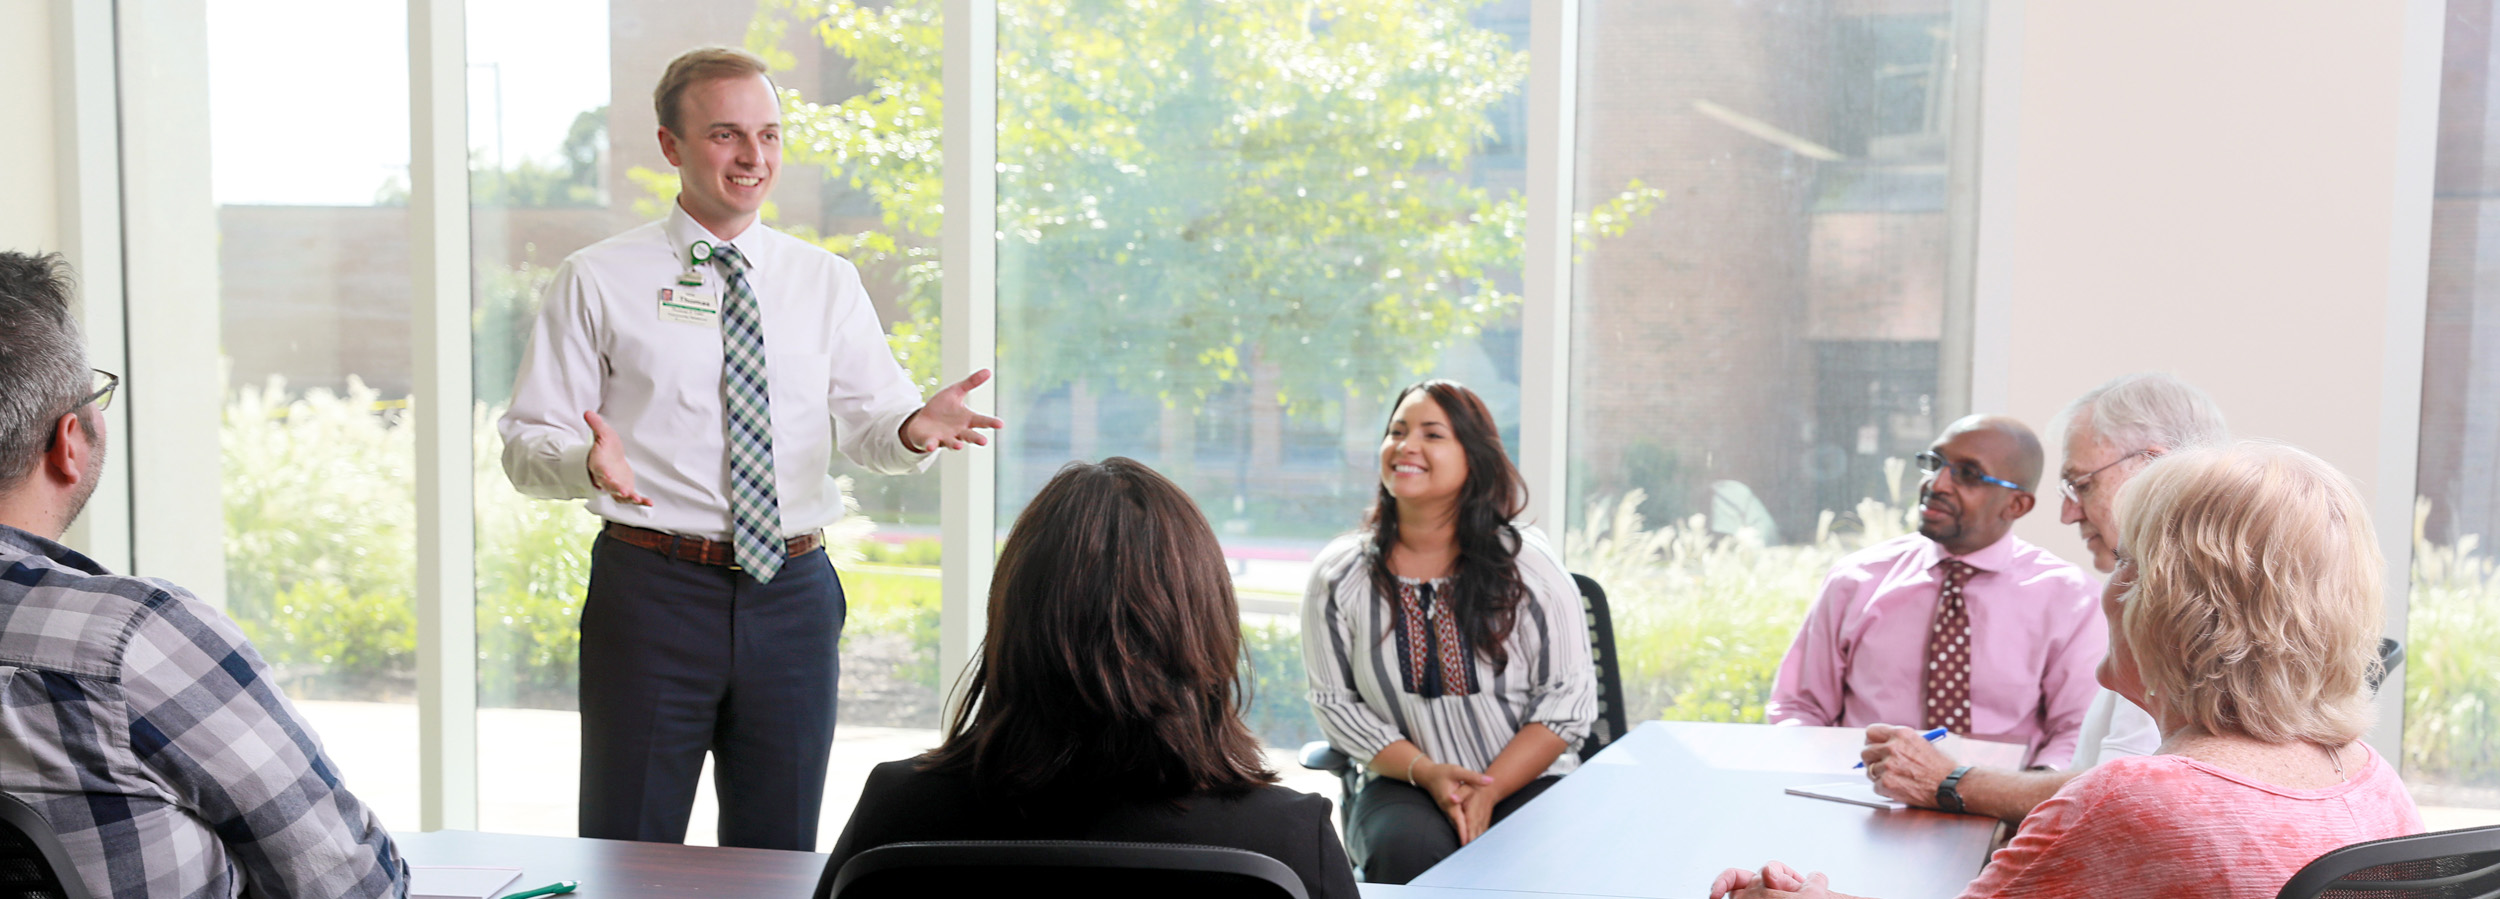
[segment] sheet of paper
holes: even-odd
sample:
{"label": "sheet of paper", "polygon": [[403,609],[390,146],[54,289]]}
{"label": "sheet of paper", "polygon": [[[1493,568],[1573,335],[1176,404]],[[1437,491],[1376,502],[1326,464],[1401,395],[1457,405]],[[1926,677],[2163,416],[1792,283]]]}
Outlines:
{"label": "sheet of paper", "polygon": [[500,867],[411,866],[410,899],[498,899],[522,875],[523,869]]}
{"label": "sheet of paper", "polygon": [[1909,808],[1908,804],[1882,796],[1875,791],[1871,782],[1862,780],[1837,782],[1786,788],[1786,794],[1892,810],[1905,810]]}

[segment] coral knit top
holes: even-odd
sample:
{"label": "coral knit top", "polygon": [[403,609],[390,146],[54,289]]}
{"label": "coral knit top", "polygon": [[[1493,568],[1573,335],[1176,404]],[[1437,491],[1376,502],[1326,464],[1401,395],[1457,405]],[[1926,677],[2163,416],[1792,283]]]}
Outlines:
{"label": "coral knit top", "polygon": [[2160,755],[2109,759],[2073,780],[2024,819],[2016,836],[1964,892],[1962,897],[2092,897],[2162,895],[2272,899],[2295,872],[2324,853],[2349,844],[2423,832],[2424,826],[2415,805],[2392,768],[2372,750],[2346,782],[2320,789],[2288,789],[2180,756]]}

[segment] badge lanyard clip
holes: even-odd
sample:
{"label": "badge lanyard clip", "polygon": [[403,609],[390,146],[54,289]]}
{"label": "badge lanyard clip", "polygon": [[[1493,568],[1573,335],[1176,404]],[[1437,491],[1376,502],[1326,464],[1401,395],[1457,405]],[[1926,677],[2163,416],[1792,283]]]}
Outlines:
{"label": "badge lanyard clip", "polygon": [[690,247],[690,267],[676,279],[680,285],[699,288],[703,283],[700,267],[711,259],[713,247],[708,241],[697,240]]}

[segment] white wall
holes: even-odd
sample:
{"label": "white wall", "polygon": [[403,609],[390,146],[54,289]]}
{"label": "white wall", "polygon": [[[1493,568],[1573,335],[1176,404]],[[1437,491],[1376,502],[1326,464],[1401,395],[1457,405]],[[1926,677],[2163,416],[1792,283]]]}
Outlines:
{"label": "white wall", "polygon": [[0,145],[0,199],[0,249],[22,252],[57,249],[60,245],[58,227],[58,195],[53,178],[44,175],[55,170],[52,0],[0,0],[0,20],[10,27],[0,29],[0,83],[9,86],[0,96],[12,134]]}
{"label": "white wall", "polygon": [[[2315,452],[2350,475],[2370,499],[2398,587],[2409,546],[2442,4],[2433,0],[2369,3],[2266,0],[2021,0],[2012,154],[1984,159],[2010,197],[2010,221],[1982,221],[1982,305],[1981,343],[2000,342],[1974,374],[1976,408],[2003,410],[2043,428],[2070,398],[2121,372],[2170,370],[2213,394],[2238,434],[2283,439]],[[2085,553],[2045,501],[2017,532],[2078,562]],[[2391,603],[2391,625],[2401,628],[2401,601]]]}

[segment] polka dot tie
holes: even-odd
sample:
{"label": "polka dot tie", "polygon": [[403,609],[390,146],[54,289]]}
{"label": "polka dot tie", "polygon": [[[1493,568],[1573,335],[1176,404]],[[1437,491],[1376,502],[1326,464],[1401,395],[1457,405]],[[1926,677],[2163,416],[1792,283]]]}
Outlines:
{"label": "polka dot tie", "polygon": [[1926,728],[1944,727],[1955,733],[1970,733],[1970,620],[1964,594],[1965,586],[1978,569],[1960,560],[1949,559],[1940,564],[1944,572],[1928,645],[1925,687]]}

